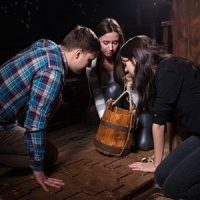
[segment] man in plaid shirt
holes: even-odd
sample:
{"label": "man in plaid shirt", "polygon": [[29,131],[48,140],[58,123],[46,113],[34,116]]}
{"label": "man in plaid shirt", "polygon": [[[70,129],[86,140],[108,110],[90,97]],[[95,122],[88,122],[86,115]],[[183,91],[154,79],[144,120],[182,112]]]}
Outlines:
{"label": "man in plaid shirt", "polygon": [[[65,82],[68,69],[75,73],[79,74],[88,66],[90,66],[92,61],[96,56],[100,48],[99,41],[93,31],[83,26],[77,26],[69,33],[59,45],[50,40],[44,39],[38,40],[29,47],[25,49],[9,60],[0,67],[0,164],[11,167],[25,168],[30,167],[33,171],[34,176],[36,180],[42,187],[45,191],[49,191],[47,186],[51,186],[59,189],[64,184],[63,180],[55,178],[48,178],[44,172],[44,167],[55,163],[58,156],[58,150],[50,141],[46,140],[46,131],[48,120],[57,110],[61,101],[61,95]],[[20,117],[25,112],[25,120],[23,126],[19,126],[18,121]]]}

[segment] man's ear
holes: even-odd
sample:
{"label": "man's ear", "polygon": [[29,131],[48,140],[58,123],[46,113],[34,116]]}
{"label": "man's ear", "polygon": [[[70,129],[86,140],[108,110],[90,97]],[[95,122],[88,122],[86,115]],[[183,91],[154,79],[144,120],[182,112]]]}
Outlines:
{"label": "man's ear", "polygon": [[82,49],[78,48],[75,50],[75,57],[77,60],[82,53]]}

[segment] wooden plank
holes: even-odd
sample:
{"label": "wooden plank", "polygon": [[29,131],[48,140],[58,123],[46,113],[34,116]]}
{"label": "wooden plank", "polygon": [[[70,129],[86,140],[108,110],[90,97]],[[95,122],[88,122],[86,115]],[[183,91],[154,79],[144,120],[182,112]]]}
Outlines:
{"label": "wooden plank", "polygon": [[[149,185],[153,185],[153,173],[136,172],[131,170],[127,165],[144,157],[153,155],[153,151],[134,151],[126,156],[122,157],[107,156],[100,153],[96,150],[93,144],[93,140],[98,126],[98,120],[90,121],[85,120],[81,123],[61,129],[56,131],[52,131],[47,133],[48,138],[59,148],[59,163],[50,169],[46,170],[48,176],[60,178],[64,180],[66,184],[60,189],[49,188],[51,192],[47,193],[37,184],[35,180],[30,179],[31,171],[14,171],[1,176],[0,189],[0,199],[7,199],[12,200],[16,199],[23,200],[30,200],[36,198],[39,200],[52,199],[71,199],[69,200],[78,199],[96,199],[94,200],[108,199],[117,200],[126,199],[131,196],[138,195],[138,191],[140,192],[149,189]],[[86,119],[90,119],[90,115],[89,117]]]}
{"label": "wooden plank", "polygon": [[199,55],[200,53],[200,41],[199,37],[200,27],[200,1],[193,0],[187,1],[189,0],[175,0],[173,1],[172,2],[172,14],[173,18],[172,22],[173,49],[173,54],[181,56],[192,60],[195,62],[200,63],[200,59]]}

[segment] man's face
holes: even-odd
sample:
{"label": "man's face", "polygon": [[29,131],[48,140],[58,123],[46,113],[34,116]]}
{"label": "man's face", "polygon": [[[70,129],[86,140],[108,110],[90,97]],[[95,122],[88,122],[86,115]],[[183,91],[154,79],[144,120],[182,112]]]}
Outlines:
{"label": "man's face", "polygon": [[80,51],[76,56],[74,59],[72,63],[72,67],[69,68],[75,73],[78,74],[80,74],[85,68],[90,66],[93,59],[95,59],[97,55],[97,52],[86,52]]}

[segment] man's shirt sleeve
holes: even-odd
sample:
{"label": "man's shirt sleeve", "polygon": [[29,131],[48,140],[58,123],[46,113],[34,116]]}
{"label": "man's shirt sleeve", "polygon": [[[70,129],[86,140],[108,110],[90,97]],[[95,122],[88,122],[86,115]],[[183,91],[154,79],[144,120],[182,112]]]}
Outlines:
{"label": "man's shirt sleeve", "polygon": [[32,86],[28,108],[26,115],[26,119],[24,125],[26,129],[25,138],[26,149],[30,157],[30,166],[34,171],[39,171],[43,170],[43,163],[45,152],[45,142],[46,138],[45,134],[45,130],[47,126],[47,121],[54,102],[61,91],[62,85],[61,86],[62,80],[61,82],[62,77],[61,72],[52,69],[48,69],[44,71],[42,70],[38,72],[33,81]]}

